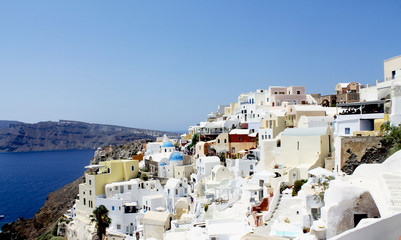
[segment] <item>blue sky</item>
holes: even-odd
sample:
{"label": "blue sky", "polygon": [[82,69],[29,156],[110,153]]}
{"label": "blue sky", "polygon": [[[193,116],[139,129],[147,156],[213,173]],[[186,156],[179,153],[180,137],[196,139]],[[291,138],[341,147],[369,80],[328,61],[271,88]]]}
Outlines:
{"label": "blue sky", "polygon": [[0,119],[33,122],[63,119],[163,130],[185,130],[189,126],[205,119],[208,113],[215,111],[218,105],[236,101],[240,93],[266,89],[271,85],[305,85],[308,93],[332,94],[337,82],[348,82],[373,83],[377,79],[383,79],[383,60],[401,54],[401,13],[401,0],[377,1],[326,1],[318,0],[296,1],[212,1],[0,1]]}

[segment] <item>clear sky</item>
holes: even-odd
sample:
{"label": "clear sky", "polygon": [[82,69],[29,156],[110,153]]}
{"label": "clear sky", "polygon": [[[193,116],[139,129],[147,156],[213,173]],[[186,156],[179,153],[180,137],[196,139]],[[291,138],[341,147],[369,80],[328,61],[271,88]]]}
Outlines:
{"label": "clear sky", "polygon": [[215,0],[190,1],[109,1],[11,1],[0,1],[0,119],[33,122],[64,119],[161,130],[186,130],[189,126],[205,119],[208,113],[216,110],[218,105],[236,101],[240,93],[266,89],[271,85],[305,85],[308,93],[333,94],[336,83],[356,81],[365,84],[383,78],[383,60],[401,54],[401,0],[373,1],[326,0],[282,1],[219,1]]}

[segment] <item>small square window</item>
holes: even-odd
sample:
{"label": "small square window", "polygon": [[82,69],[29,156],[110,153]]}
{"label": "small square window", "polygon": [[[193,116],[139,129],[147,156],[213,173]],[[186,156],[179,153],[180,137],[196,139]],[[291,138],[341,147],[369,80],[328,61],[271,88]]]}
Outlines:
{"label": "small square window", "polygon": [[350,128],[345,128],[345,134],[350,134]]}

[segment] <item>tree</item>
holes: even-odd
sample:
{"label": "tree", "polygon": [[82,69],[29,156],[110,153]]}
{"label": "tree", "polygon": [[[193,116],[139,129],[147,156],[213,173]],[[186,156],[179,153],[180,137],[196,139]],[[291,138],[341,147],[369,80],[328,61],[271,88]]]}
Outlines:
{"label": "tree", "polygon": [[195,133],[194,135],[193,133],[192,140],[191,144],[187,146],[188,151],[189,150],[199,142],[199,134]]}
{"label": "tree", "polygon": [[386,121],[381,127],[381,131],[384,133],[383,137],[383,141],[385,145],[388,144],[390,148],[389,151],[389,156],[401,149],[401,126],[398,126],[390,125],[390,122]]}
{"label": "tree", "polygon": [[111,220],[108,216],[108,209],[103,205],[98,206],[100,207],[95,208],[94,212],[93,210],[93,215],[89,216],[91,217],[91,223],[96,222],[97,236],[98,236],[100,240],[103,240],[103,238],[106,234],[106,230],[109,226],[111,224]]}

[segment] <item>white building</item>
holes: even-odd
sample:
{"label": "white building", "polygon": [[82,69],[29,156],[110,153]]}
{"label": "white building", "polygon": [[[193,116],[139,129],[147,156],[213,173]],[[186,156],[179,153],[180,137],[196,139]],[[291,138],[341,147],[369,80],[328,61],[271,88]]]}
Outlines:
{"label": "white building", "polygon": [[242,159],[226,159],[227,166],[233,173],[235,177],[246,177],[251,176],[254,174],[255,170],[255,166],[256,160]]}
{"label": "white building", "polygon": [[297,170],[289,172],[289,182],[292,183],[296,180],[301,179],[308,179],[308,170],[318,167],[322,167],[325,158],[331,156],[333,140],[331,128],[326,127],[318,127],[314,128],[288,128],[284,130],[281,140],[280,153],[279,157],[276,160],[276,164],[295,169]]}
{"label": "white building", "polygon": [[334,122],[334,132],[336,136],[353,136],[353,132],[366,131],[375,131],[375,125],[374,123],[376,119],[384,119],[383,107],[384,101],[373,101],[371,102],[366,102],[343,104],[337,104],[341,107],[348,109],[344,110],[339,114]]}
{"label": "white building", "polygon": [[333,127],[334,117],[332,116],[301,116],[298,123],[298,128],[304,128],[323,127]]}
{"label": "white building", "polygon": [[166,202],[167,210],[174,214],[175,211],[175,205],[177,201],[181,198],[188,198],[191,189],[186,180],[182,180],[173,178],[170,178],[167,182],[165,186],[164,192],[166,197]]}
{"label": "white building", "polygon": [[[341,177],[337,177],[336,180],[330,182],[330,186],[324,195],[325,205],[322,209],[322,222],[327,232],[326,238],[330,238],[343,233],[341,239],[352,239],[344,237],[348,234],[355,239],[394,239],[385,236],[396,236],[397,238],[401,235],[401,231],[399,227],[382,228],[381,220],[387,223],[385,224],[392,227],[395,222],[399,223],[399,217],[391,218],[391,217],[401,213],[401,151],[398,151],[381,164],[365,164],[358,166],[352,175]],[[359,228],[370,224],[372,229],[366,227],[363,232],[353,228],[355,227]],[[368,231],[372,236],[365,236]]]}
{"label": "white building", "polygon": [[[99,195],[96,199],[96,206],[104,205],[109,211],[108,215],[112,220],[108,230],[111,233],[117,233],[129,236],[134,236],[136,231],[138,230],[139,222],[139,214],[141,211],[159,208],[165,208],[165,198],[161,195],[163,191],[161,184],[158,180],[143,181],[139,179],[134,179],[127,181],[110,183],[105,185],[105,195]],[[156,196],[162,196],[162,201],[154,202],[149,203],[149,197],[153,197]]]}
{"label": "white building", "polygon": [[211,156],[207,157],[201,157],[197,159],[196,160],[196,174],[191,174],[191,178],[192,182],[197,183],[203,178],[211,175],[212,168],[217,165],[220,165],[220,158],[215,156]]}

